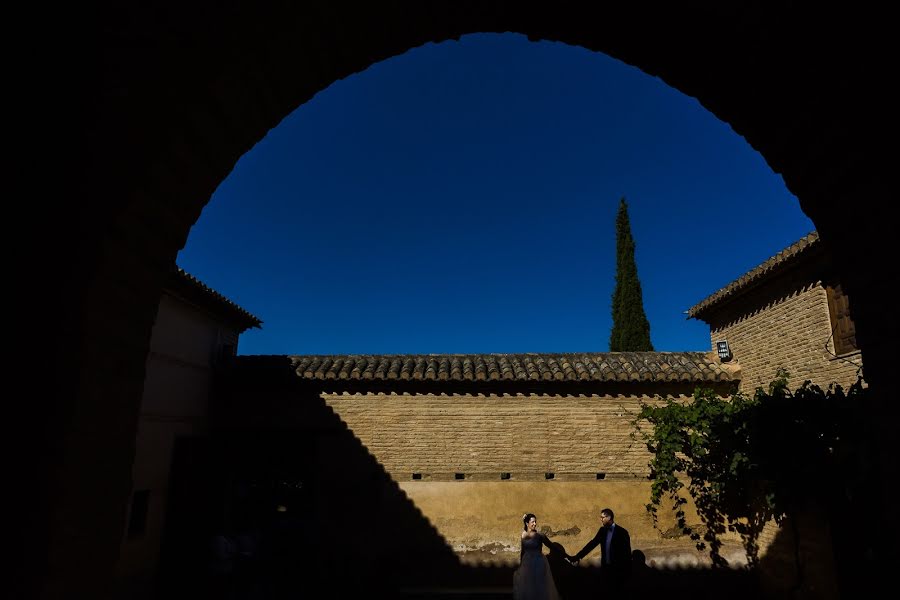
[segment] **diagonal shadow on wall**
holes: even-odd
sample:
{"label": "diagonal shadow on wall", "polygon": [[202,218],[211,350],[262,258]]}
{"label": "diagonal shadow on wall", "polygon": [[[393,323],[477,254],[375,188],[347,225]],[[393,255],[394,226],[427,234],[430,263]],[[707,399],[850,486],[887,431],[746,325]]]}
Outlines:
{"label": "diagonal shadow on wall", "polygon": [[[219,374],[211,410],[213,425],[209,437],[179,441],[173,468],[157,595],[166,598],[194,598],[220,594],[237,598],[290,598],[421,597],[511,597],[514,566],[461,564],[452,548],[315,389],[298,380],[287,357],[242,357]],[[706,569],[654,569],[638,562],[629,586],[630,597],[651,597],[664,593],[670,597],[755,597],[752,573],[728,570],[713,572]],[[548,557],[563,598],[594,598],[602,596],[602,580],[596,567],[571,567],[558,552]]]}

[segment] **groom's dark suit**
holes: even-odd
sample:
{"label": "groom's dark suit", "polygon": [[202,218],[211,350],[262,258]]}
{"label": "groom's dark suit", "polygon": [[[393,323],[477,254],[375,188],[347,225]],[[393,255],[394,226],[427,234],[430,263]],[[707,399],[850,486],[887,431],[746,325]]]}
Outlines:
{"label": "groom's dark suit", "polygon": [[[573,558],[581,560],[595,548],[599,545],[601,549],[601,572],[604,576],[603,580],[607,584],[614,587],[620,586],[630,574],[632,561],[630,539],[628,531],[623,527],[615,523],[600,528],[597,533]],[[610,526],[613,532],[608,552],[606,546],[606,539]]]}

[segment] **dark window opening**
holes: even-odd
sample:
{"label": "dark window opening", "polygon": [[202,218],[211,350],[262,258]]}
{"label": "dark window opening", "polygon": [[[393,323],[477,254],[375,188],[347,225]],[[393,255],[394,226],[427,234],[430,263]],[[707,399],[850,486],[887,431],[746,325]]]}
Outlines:
{"label": "dark window opening", "polygon": [[150,490],[136,490],[133,494],[129,518],[127,533],[128,538],[134,538],[142,536],[145,532],[146,528],[149,505]]}
{"label": "dark window opening", "polygon": [[555,474],[551,472],[547,472],[549,473],[545,473],[545,479],[547,480],[551,480],[555,478]]}
{"label": "dark window opening", "polygon": [[457,480],[461,480],[465,479],[465,474],[463,473],[455,473],[454,478]]}
{"label": "dark window opening", "polygon": [[502,472],[500,476],[501,480],[507,480],[511,479],[511,474],[508,472]]}
{"label": "dark window opening", "polygon": [[412,479],[415,480],[421,480],[422,478],[422,474],[420,473],[413,473],[412,475]]}
{"label": "dark window opening", "polygon": [[850,313],[848,296],[843,291],[840,284],[833,284],[826,287],[831,325],[834,342],[835,354],[839,355],[858,350],[855,334],[855,325]]}
{"label": "dark window opening", "polygon": [[236,346],[233,344],[223,344],[219,350],[219,358],[218,356],[220,362],[229,362],[236,354]]}
{"label": "dark window opening", "polygon": [[602,472],[597,472],[596,474],[596,478],[597,480],[601,480],[605,479],[606,474]]}

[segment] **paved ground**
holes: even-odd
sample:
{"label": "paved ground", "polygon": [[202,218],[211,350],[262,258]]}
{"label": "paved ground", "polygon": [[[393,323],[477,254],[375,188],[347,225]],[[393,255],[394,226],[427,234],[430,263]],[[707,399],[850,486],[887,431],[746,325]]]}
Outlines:
{"label": "paved ground", "polygon": [[400,590],[400,598],[407,600],[464,600],[468,599],[489,600],[502,599],[507,600],[512,597],[512,586],[499,588],[442,589],[440,588],[434,589],[416,589],[416,588]]}

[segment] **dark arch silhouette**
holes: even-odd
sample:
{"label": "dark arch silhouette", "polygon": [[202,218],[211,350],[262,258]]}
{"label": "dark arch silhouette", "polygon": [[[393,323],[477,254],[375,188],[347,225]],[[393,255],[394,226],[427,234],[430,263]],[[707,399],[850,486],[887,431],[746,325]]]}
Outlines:
{"label": "dark arch silhouette", "polygon": [[[887,181],[884,129],[896,119],[880,79],[888,77],[886,37],[878,31],[889,19],[871,7],[831,9],[790,4],[766,10],[756,3],[678,3],[652,9],[563,2],[531,8],[512,3],[437,2],[353,3],[342,1],[272,5],[239,1],[223,5],[202,2],[150,8],[111,6],[74,15],[56,34],[52,61],[67,74],[60,81],[73,135],[60,137],[52,161],[39,167],[46,173],[66,174],[64,189],[24,208],[23,222],[36,224],[28,249],[39,248],[42,257],[22,258],[30,291],[44,301],[33,308],[34,336],[19,351],[29,357],[54,355],[52,369],[43,364],[22,420],[29,439],[21,487],[14,493],[24,516],[16,522],[28,532],[24,549],[26,585],[46,597],[101,597],[107,589],[121,538],[148,340],[163,279],[216,186],[227,176],[238,159],[289,113],[336,80],[425,43],[458,38],[467,33],[512,31],[600,51],[635,66],[698,100],[757,149],[798,198],[834,256],[842,282],[851,297],[867,378],[879,402],[872,435],[885,441],[896,410],[887,390],[888,346],[898,328],[887,290],[893,228],[884,208],[897,194]],[[895,520],[889,517],[887,491],[882,486],[866,507],[886,540],[895,533]],[[882,445],[869,460],[888,477],[894,451]],[[870,564],[863,560],[840,566],[847,571]],[[880,573],[873,568],[861,573],[872,579]]]}

